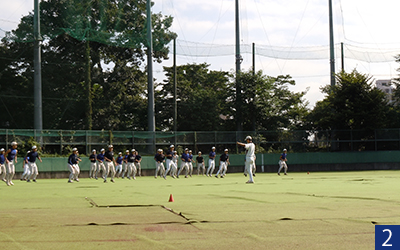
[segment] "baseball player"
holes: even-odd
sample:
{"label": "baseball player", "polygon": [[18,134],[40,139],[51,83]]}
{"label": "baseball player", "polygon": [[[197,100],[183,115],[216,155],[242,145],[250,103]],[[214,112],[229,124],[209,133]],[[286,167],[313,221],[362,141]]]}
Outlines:
{"label": "baseball player", "polygon": [[173,164],[173,157],[174,145],[170,145],[170,146],[166,153],[166,170],[163,177],[164,177],[165,180],[166,178],[166,177],[169,171],[170,171]]}
{"label": "baseball player", "polygon": [[215,147],[212,147],[212,151],[209,154],[209,159],[208,166],[209,164],[207,171],[206,176],[210,176],[211,177],[213,172],[215,168],[215,158],[216,156]]}
{"label": "baseball player", "polygon": [[193,157],[192,150],[189,150],[189,161],[188,165],[189,171],[189,176],[192,177],[193,169],[193,163],[192,165]]}
{"label": "baseball player", "polygon": [[128,151],[130,150],[126,150],[125,153],[123,160],[123,168],[122,175],[122,179],[124,179],[124,177],[127,173],[128,167],[128,162],[127,160],[130,152]]}
{"label": "baseball player", "polygon": [[134,180],[136,175],[137,170],[135,164],[136,154],[135,149],[132,149],[130,154],[128,155],[127,162],[128,168],[127,166],[128,172],[127,177],[130,181],[131,177],[129,176],[132,176]]}
{"label": "baseball player", "polygon": [[4,154],[5,152],[4,148],[1,148],[0,151],[0,179],[5,182],[6,182],[5,175],[6,177],[6,173],[5,162],[6,162]]}
{"label": "baseball player", "polygon": [[22,175],[20,180],[23,181],[23,180],[27,180],[27,179],[30,174],[30,170],[29,165],[27,160],[28,156],[28,155],[30,152],[31,151],[27,151],[27,154],[24,159],[23,166],[24,171]]}
{"label": "baseball player", "polygon": [[222,178],[226,175],[227,167],[230,164],[229,161],[228,149],[225,149],[223,154],[220,157],[220,167],[215,177],[218,178],[219,173],[221,178]]}
{"label": "baseball player", "polygon": [[119,152],[116,160],[116,165],[115,169],[117,178],[119,178],[120,175],[122,171],[122,165],[123,159],[122,152]]}
{"label": "baseball player", "polygon": [[100,152],[101,153],[97,155],[97,168],[95,176],[96,181],[98,178],[97,176],[100,171],[100,169],[103,173],[104,175],[105,171],[104,158],[105,150],[103,147]]}
{"label": "baseball player", "polygon": [[157,175],[159,172],[160,176],[163,176],[165,169],[163,163],[165,161],[165,157],[162,149],[158,149],[158,150],[154,158],[156,162],[156,165],[155,178],[157,178]]}
{"label": "baseball player", "polygon": [[[28,177],[27,182],[30,182],[31,179],[31,177],[33,182],[36,182],[36,178],[38,174],[38,169],[36,163],[36,159],[39,159],[40,162],[42,162],[42,160],[38,154],[37,150],[37,146],[33,146],[29,154],[28,152],[28,156],[26,159],[30,169],[30,174]],[[77,180],[77,177],[76,178]]]}
{"label": "baseball player", "polygon": [[246,164],[245,162],[246,169],[246,173],[249,174],[249,181],[245,182],[248,183],[254,183],[252,171],[254,167],[255,163],[255,146],[253,142],[252,141],[252,137],[250,136],[245,137],[246,143],[237,142],[238,145],[243,146],[246,150]]}
{"label": "baseball player", "polygon": [[72,150],[72,154],[70,155],[68,159],[68,163],[69,171],[71,172],[69,178],[68,183],[72,183],[74,179],[78,182],[79,182],[78,176],[80,171],[78,164],[79,160],[80,162],[81,160],[78,156],[78,152],[77,148],[73,148]]}
{"label": "baseball player", "polygon": [[13,177],[15,173],[15,169],[14,160],[16,164],[17,162],[17,152],[18,154],[17,145],[19,145],[15,141],[11,143],[11,149],[8,149],[5,154],[6,156],[6,184],[9,186],[14,184],[12,181]]}
{"label": "baseball player", "polygon": [[185,179],[186,178],[188,178],[189,168],[189,149],[187,148],[185,148],[185,150],[181,157],[181,162],[182,160],[181,166],[177,175],[177,178],[179,178],[179,176],[184,168],[186,171]]}
{"label": "baseball player", "polygon": [[138,151],[135,151],[135,164],[134,164],[139,175],[140,177],[141,175],[141,165],[142,157],[140,156]]}
{"label": "baseball player", "polygon": [[115,160],[114,157],[113,149],[113,145],[109,145],[108,147],[108,151],[104,154],[104,161],[105,171],[103,174],[104,183],[108,182],[107,181],[108,174],[111,172],[111,182],[114,182],[114,178],[116,173],[115,171],[114,164],[117,165]]}
{"label": "baseball player", "polygon": [[96,178],[97,174],[96,176],[97,168],[97,163],[96,165],[97,160],[95,159],[97,159],[96,150],[94,149],[93,148],[92,152],[89,157],[90,162],[91,166],[90,168],[89,177],[90,179],[95,178]]}
{"label": "baseball player", "polygon": [[203,177],[205,173],[205,168],[204,157],[203,159],[202,154],[200,150],[198,153],[198,156],[196,157],[197,167],[198,176],[201,170]]}
{"label": "baseball player", "polygon": [[284,149],[282,154],[281,154],[279,162],[279,166],[280,166],[278,171],[278,175],[280,175],[280,171],[281,171],[283,167],[284,169],[284,175],[287,175],[287,170],[288,168],[286,163],[287,159],[287,151],[288,150]]}
{"label": "baseball player", "polygon": [[173,151],[172,163],[171,168],[170,175],[175,179],[177,175],[178,165],[178,160],[179,156],[177,155],[177,151]]}

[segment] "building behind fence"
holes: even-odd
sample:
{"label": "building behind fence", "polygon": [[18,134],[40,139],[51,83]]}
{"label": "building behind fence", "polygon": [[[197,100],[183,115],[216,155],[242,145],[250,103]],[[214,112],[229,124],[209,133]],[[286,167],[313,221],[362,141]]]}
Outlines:
{"label": "building behind fence", "polygon": [[217,152],[221,152],[226,148],[233,153],[241,153],[243,149],[237,147],[236,141],[244,141],[245,136],[251,135],[259,153],[279,152],[285,148],[292,152],[330,152],[363,151],[377,151],[400,150],[400,129],[355,130],[335,130],[313,131],[304,130],[290,131],[203,131],[153,132],[141,131],[108,131],[104,130],[98,131],[44,130],[0,129],[0,147],[9,148],[12,141],[17,141],[21,150],[28,150],[33,145],[39,145],[44,154],[68,155],[73,147],[77,147],[81,154],[89,154],[93,148],[99,151],[102,148],[106,148],[108,144],[113,144],[116,152],[134,148],[143,155],[153,155],[156,148],[167,149],[171,143],[176,145],[179,153],[186,147],[192,149],[197,154],[198,150],[208,154],[212,146],[217,147]]}

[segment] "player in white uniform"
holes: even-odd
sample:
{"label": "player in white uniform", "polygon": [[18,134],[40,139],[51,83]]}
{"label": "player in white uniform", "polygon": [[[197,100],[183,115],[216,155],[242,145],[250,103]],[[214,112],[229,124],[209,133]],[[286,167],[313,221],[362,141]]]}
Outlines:
{"label": "player in white uniform", "polygon": [[173,151],[173,156],[171,168],[170,175],[175,179],[177,175],[178,167],[177,168],[178,164],[178,160],[179,156],[177,155],[177,151]]}
{"label": "player in white uniform", "polygon": [[90,168],[89,177],[90,179],[95,178],[95,174],[97,170],[97,166],[96,162],[97,162],[96,156],[97,158],[96,151],[94,148],[92,151],[92,153],[89,157],[90,162],[91,166]]}
{"label": "player in white uniform", "polygon": [[108,151],[104,154],[104,162],[105,170],[103,174],[104,183],[108,182],[107,181],[108,174],[111,172],[111,182],[114,182],[114,178],[116,173],[114,166],[114,164],[117,165],[115,160],[114,157],[113,149],[113,145],[109,145],[108,147]]}
{"label": "player in white uniform", "polygon": [[24,171],[22,175],[20,180],[23,181],[23,180],[27,180],[27,179],[31,172],[30,171],[29,165],[27,160],[28,156],[28,155],[30,152],[31,151],[27,151],[27,155],[25,156],[23,165]]}
{"label": "player in white uniform", "polygon": [[170,147],[167,151],[165,156],[166,156],[167,160],[166,158],[166,170],[163,177],[165,180],[168,173],[171,170],[173,163],[174,165],[173,161],[173,157],[174,145],[170,145]]}
{"label": "player in white uniform", "polygon": [[138,175],[141,176],[141,165],[142,157],[140,156],[138,151],[135,151],[135,160],[134,165],[136,168]]}
{"label": "player in white uniform", "polygon": [[189,161],[188,165],[189,171],[189,176],[192,177],[193,169],[193,162],[192,164],[193,160],[193,157],[192,150],[189,150]]}
{"label": "player in white uniform", "polygon": [[248,183],[254,183],[252,170],[253,170],[255,163],[255,146],[253,142],[252,143],[252,138],[251,136],[247,136],[245,139],[247,143],[245,144],[246,143],[237,142],[238,145],[245,147],[247,153],[246,154],[246,162],[245,164],[246,168],[246,172],[249,176],[249,181],[245,182]]}
{"label": "player in white uniform", "polygon": [[284,175],[287,175],[287,170],[288,168],[286,163],[287,159],[287,150],[285,149],[284,148],[283,152],[280,157],[279,164],[280,167],[278,171],[278,174],[279,176],[282,169],[283,167],[284,169]]}
{"label": "player in white uniform", "polygon": [[14,160],[16,164],[17,162],[17,156],[18,150],[16,149],[18,144],[15,141],[11,143],[12,148],[7,150],[5,154],[7,157],[5,158],[6,162],[6,184],[9,186],[14,184],[12,181],[13,177],[15,173],[15,169]]}
{"label": "player in white uniform", "polygon": [[158,149],[157,153],[154,158],[156,165],[155,178],[157,178],[158,172],[160,176],[163,176],[165,171],[165,169],[163,163],[165,161],[165,157],[162,149]]}
{"label": "player in white uniform", "polygon": [[215,177],[218,178],[219,173],[221,178],[222,178],[226,175],[227,167],[229,164],[229,160],[228,149],[225,149],[224,152],[225,153],[220,156],[220,167]]}
{"label": "player in white uniform", "polygon": [[215,160],[216,154],[215,149],[216,151],[215,147],[212,147],[212,151],[209,154],[208,168],[207,171],[206,176],[210,176],[211,177],[213,172],[215,168]]}
{"label": "player in white uniform", "polygon": [[5,182],[6,182],[5,178],[6,174],[5,162],[5,158],[4,154],[5,152],[4,148],[1,148],[0,151],[0,179]]}

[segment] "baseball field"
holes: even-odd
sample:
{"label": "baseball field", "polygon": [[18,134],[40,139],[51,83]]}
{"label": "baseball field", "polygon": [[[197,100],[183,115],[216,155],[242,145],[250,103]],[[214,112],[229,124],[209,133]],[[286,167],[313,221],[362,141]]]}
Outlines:
{"label": "baseball field", "polygon": [[[191,178],[167,179],[140,176],[137,180],[117,179],[115,183],[104,183],[100,180],[82,179],[78,182],[67,183],[67,179],[40,179],[40,175],[37,183],[30,183],[14,180],[15,185],[8,187],[2,181],[0,187],[0,249],[374,249],[374,225],[400,224],[400,171],[367,171],[366,172],[290,173],[286,176],[269,173],[258,173],[255,178],[255,184],[244,184],[248,180],[241,174],[229,174],[223,179],[196,175]],[[174,202],[168,202],[171,194]]]}

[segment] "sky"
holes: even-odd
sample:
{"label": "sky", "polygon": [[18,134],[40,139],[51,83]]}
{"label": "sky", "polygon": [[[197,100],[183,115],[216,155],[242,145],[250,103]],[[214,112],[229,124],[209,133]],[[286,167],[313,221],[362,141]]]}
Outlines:
{"label": "sky", "polygon": [[[328,0],[239,0],[240,12],[240,39],[242,44],[249,44],[254,43],[258,46],[281,46],[294,50],[304,48],[312,48],[329,45],[329,37]],[[400,55],[400,31],[398,33],[400,1],[394,0],[367,1],[363,0],[332,0],[333,6],[334,32],[334,42],[338,44],[342,43],[359,47],[363,51],[384,51],[389,48],[396,49]],[[206,45],[235,45],[235,0],[204,0],[200,1],[186,0],[153,0],[154,4],[152,11],[174,16],[174,20],[171,30],[178,34],[179,45],[194,42]],[[289,87],[293,92],[307,91],[305,98],[309,103],[311,109],[316,102],[325,98],[320,88],[330,83],[330,69],[329,58],[317,60],[288,60],[278,59],[257,55],[255,64],[256,70],[262,70],[264,74],[273,76],[290,74],[296,82],[295,86]],[[382,79],[389,79],[398,77],[400,64],[395,62],[396,53],[386,62],[374,63],[351,59],[345,57],[345,70],[349,72],[355,69],[360,72],[371,76],[373,80]],[[4,36],[4,31],[9,31],[16,28],[21,18],[33,10],[33,0],[1,0],[0,19],[0,38]],[[235,50],[231,56],[221,56],[211,53],[201,57],[192,55],[177,55],[177,65],[207,62],[212,70],[234,71],[235,65]],[[154,65],[155,70],[154,77],[161,82],[164,77],[162,66],[172,66],[172,59]],[[248,70],[252,65],[252,54],[243,53],[242,70]],[[341,64],[340,51],[335,50],[336,60],[335,64],[336,72],[341,71]]]}

